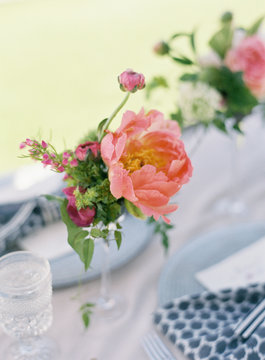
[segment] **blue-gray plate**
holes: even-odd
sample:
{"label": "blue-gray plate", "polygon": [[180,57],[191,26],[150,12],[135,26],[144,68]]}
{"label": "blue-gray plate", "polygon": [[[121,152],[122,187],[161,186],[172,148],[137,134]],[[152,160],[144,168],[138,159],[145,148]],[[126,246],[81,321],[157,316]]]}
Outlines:
{"label": "blue-gray plate", "polygon": [[210,232],[199,236],[191,241],[181,249],[171,256],[163,268],[159,281],[158,290],[158,300],[160,307],[174,298],[184,295],[189,295],[202,292],[205,288],[201,285],[195,277],[196,273],[223,260],[234,253],[256,241],[265,235],[265,223],[245,223],[231,226]]}

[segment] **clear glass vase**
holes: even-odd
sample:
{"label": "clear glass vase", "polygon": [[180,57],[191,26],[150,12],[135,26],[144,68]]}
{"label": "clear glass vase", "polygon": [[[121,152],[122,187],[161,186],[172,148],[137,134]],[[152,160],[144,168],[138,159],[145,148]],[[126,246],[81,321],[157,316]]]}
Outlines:
{"label": "clear glass vase", "polygon": [[228,185],[223,193],[216,197],[216,198],[213,202],[212,209],[215,214],[220,215],[224,215],[228,216],[237,217],[245,216],[248,212],[248,208],[247,204],[244,200],[241,191],[240,165],[240,161],[241,149],[244,144],[244,135],[240,134],[234,130],[230,128],[229,135],[229,141],[228,145],[229,147],[228,172]]}
{"label": "clear glass vase", "polygon": [[[114,236],[114,232],[116,228],[116,224],[109,224],[107,228],[108,228],[109,232],[107,239],[99,238],[95,240],[95,250],[100,258],[101,267],[100,284],[99,296],[89,299],[89,303],[94,304],[92,312],[94,317],[103,319],[110,320],[116,319],[122,317],[125,312],[125,300],[123,296],[112,292],[111,280],[110,257],[110,242],[115,241]],[[123,221],[125,215],[123,215],[117,220],[119,223]],[[102,230],[107,227],[101,225],[100,229]]]}
{"label": "clear glass vase", "polygon": [[47,260],[43,258],[26,251],[19,251],[11,253],[0,258],[0,323],[4,332],[15,340],[6,350],[3,359],[8,360],[52,360],[58,359],[58,352],[54,342],[42,336],[52,324],[52,306],[51,302],[52,294],[50,265]]}

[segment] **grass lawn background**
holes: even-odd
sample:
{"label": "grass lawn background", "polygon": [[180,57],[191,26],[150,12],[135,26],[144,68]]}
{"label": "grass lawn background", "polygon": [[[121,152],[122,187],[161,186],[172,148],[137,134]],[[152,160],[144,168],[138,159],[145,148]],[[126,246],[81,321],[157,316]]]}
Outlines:
{"label": "grass lawn background", "polygon": [[[157,40],[166,39],[174,32],[187,31],[198,28],[197,40],[199,51],[203,52],[207,50],[206,42],[218,26],[218,20],[223,11],[229,10],[235,12],[235,22],[239,25],[250,25],[254,20],[265,12],[264,0],[129,0],[50,0],[0,1],[0,155],[0,173],[26,164],[27,160],[18,159],[18,144],[27,137],[35,137],[41,134],[43,139],[48,139],[52,131],[52,142],[60,149],[64,148],[64,142],[70,147],[75,145],[84,133],[96,126],[99,121],[109,115],[124,95],[120,92],[117,81],[117,75],[125,69],[130,68],[145,74],[147,82],[154,74],[169,75],[174,86],[176,85],[177,66],[164,58],[156,56],[152,53],[152,46]],[[132,96],[126,108],[137,112],[143,104],[146,109],[155,108],[168,114],[174,107],[176,93],[169,91],[161,97],[159,92],[147,103],[143,92],[139,92]],[[117,127],[120,116],[112,125]]]}

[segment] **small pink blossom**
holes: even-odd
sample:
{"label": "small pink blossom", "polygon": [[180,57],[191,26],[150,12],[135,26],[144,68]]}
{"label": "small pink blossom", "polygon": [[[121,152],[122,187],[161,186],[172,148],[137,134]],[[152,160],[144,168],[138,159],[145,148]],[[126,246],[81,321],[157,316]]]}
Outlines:
{"label": "small pink blossom", "polygon": [[60,166],[56,169],[60,172],[64,172],[64,170],[65,170],[63,166]]}
{"label": "small pink blossom", "polygon": [[51,153],[50,156],[54,158],[57,156],[53,153]]}
{"label": "small pink blossom", "polygon": [[139,89],[143,89],[145,86],[145,78],[143,74],[135,72],[131,69],[127,69],[127,70],[120,74],[118,78],[119,84],[120,82],[120,87],[122,91],[132,92],[132,93],[137,91]]}
{"label": "small pink blossom", "polygon": [[70,166],[73,167],[77,167],[78,165],[78,161],[75,159],[74,159],[70,162]]}
{"label": "small pink blossom", "polygon": [[43,139],[41,144],[44,149],[45,149],[49,146],[48,145]]}
{"label": "small pink blossom", "polygon": [[67,159],[71,156],[68,152],[64,152],[63,154],[63,158],[66,159]]}
{"label": "small pink blossom", "polygon": [[34,142],[32,140],[28,139],[25,140],[27,141],[25,141],[28,146],[32,146]]}
{"label": "small pink blossom", "polygon": [[20,143],[19,148],[22,149],[26,147],[26,146],[25,142],[21,142],[23,143]]}
{"label": "small pink blossom", "polygon": [[46,166],[48,165],[52,165],[52,160],[48,159],[49,160],[43,160],[42,163],[43,164]]}
{"label": "small pink blossom", "polygon": [[43,159],[46,160],[50,159],[49,158],[49,155],[46,153],[43,154]]}
{"label": "small pink blossom", "polygon": [[97,156],[99,151],[100,151],[100,144],[96,141],[88,141],[84,143],[79,145],[78,146],[75,151],[75,153],[77,157],[80,161],[84,161],[89,151],[91,151],[95,157]]}
{"label": "small pink blossom", "polygon": [[68,165],[68,158],[67,160],[66,158],[62,160],[62,164],[65,166]]}

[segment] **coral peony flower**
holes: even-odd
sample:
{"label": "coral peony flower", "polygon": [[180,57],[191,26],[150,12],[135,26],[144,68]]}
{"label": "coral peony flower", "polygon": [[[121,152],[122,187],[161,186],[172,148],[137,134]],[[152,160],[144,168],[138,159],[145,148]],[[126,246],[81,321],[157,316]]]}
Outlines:
{"label": "coral peony flower", "polygon": [[263,97],[265,94],[265,44],[258,35],[255,35],[244,38],[236,48],[230,50],[227,55],[225,59],[225,64],[233,71],[243,71],[243,78],[247,86],[255,96],[259,97]]}
{"label": "coral peony flower", "polygon": [[68,200],[67,209],[69,216],[74,223],[78,226],[82,227],[86,227],[90,225],[93,221],[96,213],[95,208],[90,209],[89,207],[82,209],[78,210],[76,206],[76,202],[74,194],[76,187],[68,187],[63,189],[63,191],[66,196]]}
{"label": "coral peony flower", "polygon": [[156,220],[161,216],[167,223],[169,220],[163,216],[178,209],[176,204],[169,204],[170,198],[180,189],[182,185],[188,182],[192,172],[192,168],[190,160],[185,151],[183,142],[180,139],[180,130],[178,124],[173,121],[164,119],[164,115],[157,111],[153,110],[145,115],[143,109],[137,114],[128,110],[123,116],[121,125],[115,133],[109,132],[103,139],[101,145],[101,154],[104,161],[109,168],[110,190],[114,197],[118,198],[123,197],[129,200],[143,212],[146,216],[153,216]]}
{"label": "coral peony flower", "polygon": [[143,89],[145,86],[145,78],[143,74],[135,72],[132,69],[128,69],[118,76],[118,80],[122,91],[135,92],[139,89]]}
{"label": "coral peony flower", "polygon": [[80,161],[84,161],[89,150],[92,152],[95,157],[98,155],[98,151],[100,150],[100,144],[96,141],[88,141],[84,143],[79,145],[78,146],[75,151],[75,153],[77,157]]}

